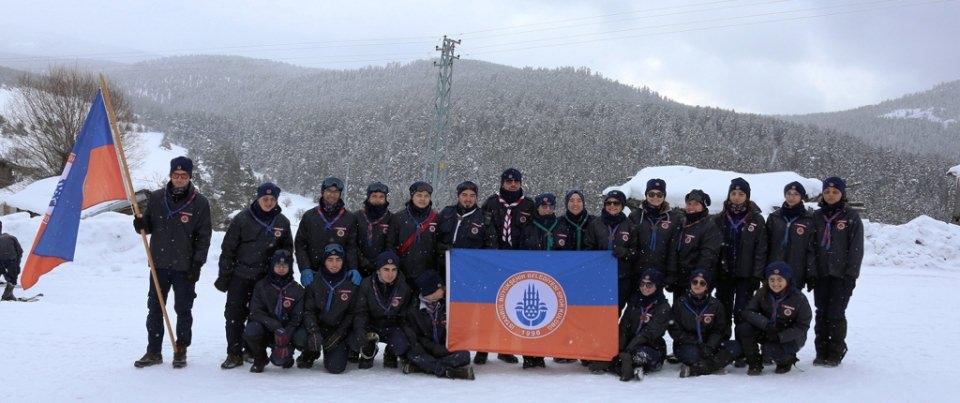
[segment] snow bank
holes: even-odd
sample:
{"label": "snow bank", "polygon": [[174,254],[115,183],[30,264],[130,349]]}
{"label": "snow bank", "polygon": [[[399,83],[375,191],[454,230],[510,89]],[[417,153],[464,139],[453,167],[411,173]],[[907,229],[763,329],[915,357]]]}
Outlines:
{"label": "snow bank", "polygon": [[684,206],[684,197],[691,189],[701,189],[711,196],[712,201],[711,212],[716,213],[722,208],[722,203],[726,198],[730,180],[741,176],[751,184],[751,198],[763,211],[765,216],[783,203],[783,189],[786,184],[797,181],[803,184],[810,198],[819,196],[823,182],[817,179],[803,177],[795,172],[778,172],[755,174],[745,174],[729,171],[703,169],[687,166],[656,166],[642,169],[625,184],[606,188],[603,193],[613,189],[622,190],[628,198],[644,200],[647,180],[659,177],[667,182],[667,200],[671,205],[680,207]]}
{"label": "snow bank", "polygon": [[956,177],[960,177],[960,165],[956,165],[958,166],[951,167],[947,172],[947,174]]}
{"label": "snow bank", "polygon": [[[163,146],[163,134],[155,132],[134,133],[126,140],[133,146],[128,152],[128,160],[130,164],[131,179],[135,191],[156,189],[164,185],[169,177],[169,161],[177,156],[186,155],[187,149],[176,145]],[[46,211],[60,177],[56,176],[39,180],[27,185],[20,190],[9,194],[0,194],[0,201],[22,210],[42,214]],[[100,210],[102,206],[97,205],[88,209],[83,213],[84,217],[94,214]]]}
{"label": "snow bank", "polygon": [[864,265],[907,269],[926,268],[960,270],[960,226],[947,223],[922,215],[907,223],[900,225],[893,225],[865,222],[865,252]]}

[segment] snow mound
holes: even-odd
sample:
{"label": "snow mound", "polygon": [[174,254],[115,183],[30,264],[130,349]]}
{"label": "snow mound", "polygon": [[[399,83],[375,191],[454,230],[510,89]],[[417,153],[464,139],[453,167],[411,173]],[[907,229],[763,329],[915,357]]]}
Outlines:
{"label": "snow mound", "polygon": [[667,182],[667,201],[673,206],[680,207],[684,206],[684,197],[691,189],[701,189],[711,196],[712,201],[711,212],[716,214],[722,207],[722,203],[726,198],[730,180],[741,176],[751,184],[751,198],[763,211],[764,215],[769,214],[783,203],[783,186],[796,180],[804,186],[810,198],[819,196],[822,185],[822,181],[814,178],[806,178],[794,172],[778,172],[754,174],[746,174],[729,171],[703,169],[687,166],[656,166],[642,169],[624,185],[609,187],[604,192],[615,189],[623,191],[628,198],[644,200],[647,180],[659,177]]}
{"label": "snow mound", "polygon": [[960,178],[960,165],[958,165],[950,168],[947,172],[948,175]]}
{"label": "snow mound", "polygon": [[865,254],[863,265],[911,269],[919,268],[956,269],[960,266],[960,226],[939,221],[924,215],[922,215],[903,225],[893,225],[865,222]]}
{"label": "snow mound", "polygon": [[942,108],[917,108],[897,109],[882,115],[879,117],[890,119],[918,119],[927,120],[932,122],[939,123],[945,128],[952,124],[957,123],[957,119],[941,118],[936,114],[937,110],[942,111]]}

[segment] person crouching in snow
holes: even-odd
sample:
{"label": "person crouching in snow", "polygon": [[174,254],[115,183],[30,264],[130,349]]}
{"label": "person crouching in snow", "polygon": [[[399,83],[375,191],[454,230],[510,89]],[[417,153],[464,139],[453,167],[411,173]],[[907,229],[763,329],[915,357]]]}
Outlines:
{"label": "person crouching in snow", "polygon": [[303,300],[305,292],[302,286],[294,281],[291,269],[292,257],[288,251],[282,249],[276,251],[271,259],[271,269],[267,276],[256,284],[250,304],[250,315],[244,333],[244,338],[255,358],[249,372],[259,373],[263,371],[267,362],[266,347],[271,346],[270,363],[289,369],[293,364],[291,338],[301,323],[304,306]]}
{"label": "person crouching in snow", "polygon": [[783,261],[775,261],[765,267],[765,287],[758,291],[741,314],[743,321],[735,329],[748,365],[748,375],[761,375],[763,368],[763,364],[758,346],[762,346],[763,358],[771,360],[776,364],[776,374],[788,373],[797,361],[796,353],[801,349],[805,342],[812,318],[812,311],[806,297],[803,293],[791,284],[793,276],[791,267]]}
{"label": "person crouching in snow", "polygon": [[335,374],[342,373],[346,368],[348,357],[347,337],[352,329],[354,305],[357,287],[352,282],[343,267],[346,251],[341,245],[335,243],[325,246],[323,266],[315,279],[306,289],[304,305],[303,325],[294,335],[294,345],[303,352],[297,359],[297,368],[312,368],[315,360],[319,358],[322,351],[324,368],[329,372]]}
{"label": "person crouching in snow", "polygon": [[370,369],[373,365],[373,360],[378,350],[377,342],[383,341],[387,344],[384,363],[384,367],[395,367],[400,363],[389,363],[386,356],[401,357],[405,355],[409,347],[409,343],[403,330],[403,317],[412,295],[411,289],[398,267],[400,259],[394,252],[387,250],[377,257],[377,273],[363,280],[358,290],[352,340],[352,347],[361,353],[359,369]]}
{"label": "person crouching in snow", "polygon": [[404,329],[410,344],[410,349],[407,354],[408,361],[402,368],[403,373],[426,372],[441,377],[474,380],[474,371],[469,365],[471,360],[469,351],[449,351],[446,347],[446,308],[444,298],[444,287],[439,276],[433,273],[429,273],[417,278],[417,284],[420,291],[419,300],[412,303],[406,313]]}
{"label": "person crouching in snow", "polygon": [[730,326],[726,323],[727,317],[721,302],[710,294],[713,284],[712,272],[697,268],[690,276],[689,290],[673,307],[673,322],[668,331],[675,342],[675,355],[682,363],[679,375],[683,377],[706,375],[722,372],[725,367],[741,354],[740,345],[730,340]]}
{"label": "person crouching in snow", "polygon": [[619,331],[620,352],[613,368],[619,372],[621,381],[629,381],[635,378],[643,379],[646,373],[660,370],[666,355],[666,345],[663,337],[672,318],[671,308],[663,292],[664,274],[653,268],[648,268],[642,273],[639,284],[639,290],[630,297],[620,322]]}

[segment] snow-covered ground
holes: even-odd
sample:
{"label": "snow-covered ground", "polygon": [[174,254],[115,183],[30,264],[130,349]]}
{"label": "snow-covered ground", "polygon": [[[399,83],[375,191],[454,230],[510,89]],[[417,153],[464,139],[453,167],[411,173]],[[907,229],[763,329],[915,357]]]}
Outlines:
{"label": "snow-covered ground", "polygon": [[654,166],[644,168],[625,184],[606,188],[603,193],[615,189],[623,191],[627,198],[644,200],[647,181],[654,178],[663,179],[666,183],[667,200],[671,206],[683,208],[685,195],[692,189],[700,189],[709,194],[712,202],[710,209],[711,213],[719,212],[728,192],[730,181],[737,177],[743,177],[751,186],[751,198],[763,211],[764,215],[774,211],[774,207],[780,207],[783,201],[783,189],[785,185],[794,181],[800,182],[807,191],[808,197],[813,198],[820,194],[822,183],[819,179],[803,177],[793,172],[778,172],[754,174],[745,174],[734,172],[699,168],[687,166]]}
{"label": "snow-covered ground", "polygon": [[[37,303],[0,303],[0,341],[5,387],[0,394],[4,402],[81,400],[112,401],[165,401],[360,400],[422,401],[428,395],[434,401],[623,401],[637,397],[694,401],[766,400],[795,401],[947,401],[960,371],[954,341],[960,339],[960,314],[952,308],[957,302],[954,286],[960,281],[960,227],[923,217],[899,226],[867,223],[866,261],[849,309],[851,351],[840,368],[828,369],[810,366],[813,355],[812,338],[801,352],[799,368],[787,375],[774,375],[769,367],[762,377],[747,377],[743,369],[732,369],[728,375],[679,380],[674,364],[640,382],[622,383],[612,376],[593,376],[578,364],[556,364],[549,361],[545,370],[528,371],[496,361],[476,368],[476,382],[442,380],[422,375],[406,375],[377,366],[364,372],[353,366],[343,375],[330,375],[318,367],[308,371],[269,366],[264,374],[250,374],[246,368],[224,371],[217,367],[225,355],[222,312],[225,296],[212,287],[223,233],[215,232],[194,308],[194,338],[187,369],[175,370],[169,366],[170,348],[164,345],[166,365],[136,370],[131,363],[143,354],[146,341],[144,325],[149,278],[143,248],[127,216],[109,212],[81,221],[76,260],[45,275],[33,289],[18,292],[28,296],[40,291],[46,295]],[[4,231],[16,235],[28,248],[40,220],[21,213],[2,217]]]}
{"label": "snow-covered ground", "polygon": [[953,124],[957,123],[957,119],[943,118],[937,115],[938,111],[942,112],[942,108],[931,108],[917,108],[897,109],[882,115],[879,117],[890,119],[923,119],[942,124],[944,128],[946,128]]}

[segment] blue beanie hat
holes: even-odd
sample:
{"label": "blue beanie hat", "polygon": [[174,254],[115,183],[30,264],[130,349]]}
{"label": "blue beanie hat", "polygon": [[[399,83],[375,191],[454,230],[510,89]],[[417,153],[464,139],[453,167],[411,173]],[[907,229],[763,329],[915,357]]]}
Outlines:
{"label": "blue beanie hat", "polygon": [[626,196],[622,191],[618,190],[611,190],[605,195],[603,200],[605,201],[611,198],[618,200],[621,205],[626,205]]}
{"label": "blue beanie hat", "polygon": [[433,190],[432,186],[428,183],[423,181],[417,181],[412,184],[409,189],[410,194],[411,198],[416,192],[424,191],[431,195],[432,195]]}
{"label": "blue beanie hat", "polygon": [[711,271],[704,269],[695,269],[691,274],[689,278],[690,283],[696,278],[700,278],[707,282],[707,287],[712,289],[713,283],[713,276]]}
{"label": "blue beanie hat", "polygon": [[784,194],[786,194],[789,190],[793,190],[798,192],[803,200],[809,199],[804,186],[800,183],[796,181],[787,184],[784,188]]}
{"label": "blue beanie hat", "polygon": [[749,200],[751,192],[750,184],[746,180],[741,177],[737,177],[731,181],[728,191],[728,196],[731,191],[738,190],[743,191],[746,195]]}
{"label": "blue beanie hat", "polygon": [[548,205],[556,207],[556,196],[552,193],[543,193],[536,196],[534,201],[535,206],[538,207],[542,205]]}
{"label": "blue beanie hat", "polygon": [[649,281],[655,284],[659,288],[663,286],[665,277],[663,273],[659,270],[652,268],[648,268],[643,271],[640,280],[643,281]]}
{"label": "blue beanie hat", "polygon": [[279,198],[280,194],[281,194],[281,190],[278,186],[271,182],[267,182],[260,185],[257,189],[257,199],[261,198],[261,197],[269,195],[274,197]]}
{"label": "blue beanie hat", "polygon": [[507,168],[501,175],[501,185],[508,179],[518,181],[522,181],[522,173],[518,169],[514,168]]}
{"label": "blue beanie hat", "polygon": [[664,180],[657,178],[648,180],[646,187],[645,193],[652,191],[653,190],[657,190],[665,194],[666,194],[666,184]]}
{"label": "blue beanie hat", "polygon": [[474,182],[470,181],[464,181],[457,185],[456,191],[458,195],[462,193],[467,190],[472,190],[475,194],[479,194],[478,186]]}
{"label": "blue beanie hat", "polygon": [[782,277],[788,281],[788,284],[792,279],[792,270],[790,266],[786,263],[782,261],[775,261],[770,263],[765,267],[764,272],[764,279],[769,279],[770,276],[774,275],[778,275]]}
{"label": "blue beanie hat", "polygon": [[834,176],[835,177],[829,177],[825,179],[824,178],[822,190],[826,190],[829,187],[833,187],[840,191],[843,196],[846,196],[846,186],[845,182],[842,178]]}
{"label": "blue beanie hat", "polygon": [[416,278],[415,284],[419,290],[420,294],[424,296],[432,294],[443,286],[443,284],[437,272],[433,270],[427,270]]}
{"label": "blue beanie hat", "polygon": [[192,177],[193,166],[193,162],[191,159],[184,156],[178,156],[170,161],[170,174],[171,174],[178,170],[186,171],[189,176]]}
{"label": "blue beanie hat", "polygon": [[372,193],[378,193],[376,192],[382,193],[385,195],[389,195],[389,188],[384,184],[380,182],[373,182],[368,185],[366,193],[368,198]]}
{"label": "blue beanie hat", "polygon": [[399,266],[399,258],[395,252],[387,250],[381,253],[377,256],[376,261],[376,268],[378,269],[388,264]]}

